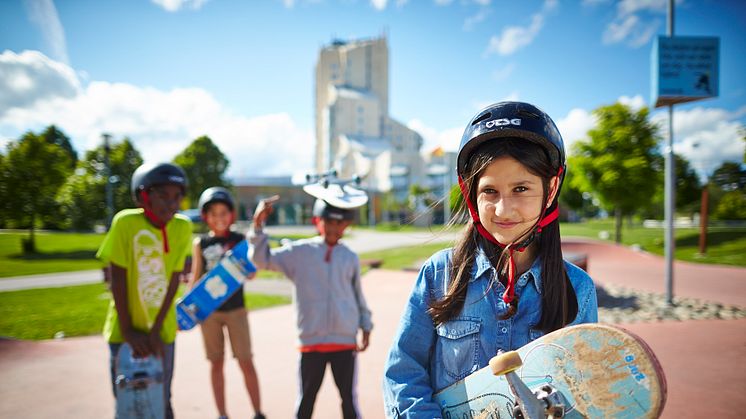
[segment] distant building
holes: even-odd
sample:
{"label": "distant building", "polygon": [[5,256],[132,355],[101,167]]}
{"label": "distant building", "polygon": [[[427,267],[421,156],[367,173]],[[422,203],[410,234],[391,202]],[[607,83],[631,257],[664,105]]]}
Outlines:
{"label": "distant building", "polygon": [[265,198],[275,195],[280,195],[280,200],[274,206],[275,210],[268,220],[268,224],[293,225],[306,224],[310,222],[311,210],[315,199],[303,191],[301,186],[293,184],[290,176],[277,176],[273,177],[259,177],[239,178],[234,180],[234,189],[239,206],[239,220],[249,220],[253,218],[253,212],[260,201]]}
{"label": "distant building", "polygon": [[419,134],[389,116],[388,40],[384,37],[351,41],[336,40],[321,49],[316,66],[315,110],[316,132],[315,169],[320,172],[335,168],[341,178],[356,174],[364,177],[363,186],[378,193],[391,191],[397,201],[407,200],[410,186],[416,184],[423,186],[427,179],[425,164],[420,152],[424,140]]}

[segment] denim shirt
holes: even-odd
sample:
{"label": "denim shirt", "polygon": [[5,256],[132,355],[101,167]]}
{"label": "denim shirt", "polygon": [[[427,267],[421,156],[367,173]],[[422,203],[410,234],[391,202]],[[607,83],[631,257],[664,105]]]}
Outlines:
{"label": "denim shirt", "polygon": [[[509,319],[500,320],[508,308],[501,297],[506,287],[497,280],[489,290],[490,281],[497,273],[481,249],[476,257],[463,308],[459,315],[436,327],[427,310],[429,301],[442,299],[448,289],[452,249],[445,249],[433,255],[422,267],[396,333],[384,370],[383,387],[386,415],[390,417],[440,418],[441,410],[432,398],[433,394],[487,365],[490,359],[500,350],[508,351],[517,349],[542,336],[543,332],[534,327],[541,319],[541,258],[536,259],[531,268],[517,279],[515,291],[520,300],[516,314]],[[578,313],[572,324],[597,322],[597,299],[594,283],[587,273],[565,260],[566,271],[577,297]]]}

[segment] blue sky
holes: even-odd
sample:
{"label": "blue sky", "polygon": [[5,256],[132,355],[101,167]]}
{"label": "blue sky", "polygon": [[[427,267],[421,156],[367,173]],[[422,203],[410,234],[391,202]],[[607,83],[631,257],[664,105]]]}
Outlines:
{"label": "blue sky", "polygon": [[[231,159],[230,176],[282,175],[310,169],[313,152],[313,91],[314,67],[319,49],[334,38],[353,39],[387,35],[389,47],[390,115],[420,132],[425,137],[427,150],[439,145],[454,150],[467,120],[482,106],[505,98],[533,102],[553,116],[569,145],[593,126],[592,109],[621,100],[636,108],[650,102],[650,59],[653,37],[666,34],[666,0],[497,1],[493,0],[255,1],[201,0],[66,1],[26,0],[0,2],[0,143],[16,138],[22,133],[56,123],[72,138],[79,153],[98,145],[103,131],[132,138],[147,161],[170,159],[199,135],[209,135]],[[721,37],[720,97],[675,107],[675,150],[689,157],[696,169],[711,171],[724,160],[742,160],[744,145],[738,136],[746,121],[746,5],[743,1],[677,0],[675,30],[676,35]],[[666,130],[666,111],[653,111],[653,120]]]}

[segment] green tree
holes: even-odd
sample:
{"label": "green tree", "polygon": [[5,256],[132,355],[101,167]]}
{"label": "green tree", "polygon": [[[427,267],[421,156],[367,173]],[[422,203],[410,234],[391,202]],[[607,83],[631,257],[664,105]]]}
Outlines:
{"label": "green tree", "polygon": [[49,125],[40,135],[46,142],[60,146],[66,152],[70,158],[70,169],[74,169],[77,165],[78,159],[77,153],[72,144],[69,137],[68,137],[54,125]]}
{"label": "green tree", "polygon": [[[77,169],[73,175],[68,178],[57,197],[67,226],[79,230],[89,230],[97,223],[105,222],[107,218],[105,188],[106,183],[105,172],[105,147],[101,145],[96,148],[86,152],[84,160],[80,161]],[[110,159],[113,200],[113,213],[133,206],[130,187],[132,172],[143,163],[143,159],[130,140],[125,137],[121,142],[112,144],[110,151]]]}
{"label": "green tree", "polygon": [[746,220],[746,194],[740,190],[733,190],[735,191],[726,192],[719,200],[713,213],[713,218],[721,220]]}
{"label": "green tree", "polygon": [[577,142],[574,147],[574,166],[582,175],[578,177],[578,183],[586,190],[592,191],[604,208],[615,216],[615,242],[620,243],[623,216],[632,214],[640,208],[646,206],[659,186],[655,165],[660,156],[657,148],[658,136],[657,126],[648,121],[648,109],[644,108],[635,112],[625,105],[618,103],[613,105],[600,107],[593,112],[599,124],[588,132],[589,139]]}
{"label": "green tree", "polygon": [[[676,187],[676,211],[690,214],[699,211],[701,198],[702,188],[698,175],[687,159],[683,156],[674,153],[675,161]],[[648,206],[641,211],[639,214],[645,218],[656,218],[661,219],[664,215],[664,188],[660,187],[650,201]],[[663,156],[659,156],[655,165],[657,173],[657,181],[659,185],[663,185],[665,177]]]}
{"label": "green tree", "polygon": [[36,226],[55,225],[59,220],[58,206],[54,198],[58,190],[71,172],[69,154],[59,145],[49,143],[39,135],[28,132],[20,140],[8,143],[7,152],[4,158],[0,175],[0,188],[3,192],[0,205],[4,206],[3,214],[7,224],[16,227],[29,229],[29,238],[23,242],[24,252],[36,252],[34,230]]}
{"label": "green tree", "polygon": [[740,163],[734,162],[725,162],[713,172],[711,179],[712,183],[724,191],[732,191],[738,189],[743,190],[746,186],[746,170]]}
{"label": "green tree", "polygon": [[[579,217],[593,217],[597,215],[600,210],[593,204],[591,194],[583,190],[583,183],[577,180],[579,176],[575,170],[567,170],[559,198],[561,215],[567,210],[574,211]],[[568,162],[568,167],[574,167],[573,158],[571,155]]]}
{"label": "green tree", "polygon": [[189,189],[187,195],[192,208],[196,207],[200,194],[207,188],[215,186],[231,187],[230,183],[224,179],[224,174],[229,164],[229,160],[213,142],[208,136],[201,136],[193,141],[187,148],[174,158],[174,163],[182,167],[186,173],[189,183]]}

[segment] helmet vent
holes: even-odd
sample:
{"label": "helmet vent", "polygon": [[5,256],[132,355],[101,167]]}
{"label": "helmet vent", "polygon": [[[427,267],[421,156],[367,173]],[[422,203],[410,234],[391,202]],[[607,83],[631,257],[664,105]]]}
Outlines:
{"label": "helmet vent", "polygon": [[486,112],[479,117],[473,121],[471,125],[473,126],[483,121],[488,119],[492,116],[491,113],[492,112]]}
{"label": "helmet vent", "polygon": [[523,117],[526,117],[536,119],[541,119],[541,116],[535,113],[525,109],[520,109],[518,112],[519,115]]}

